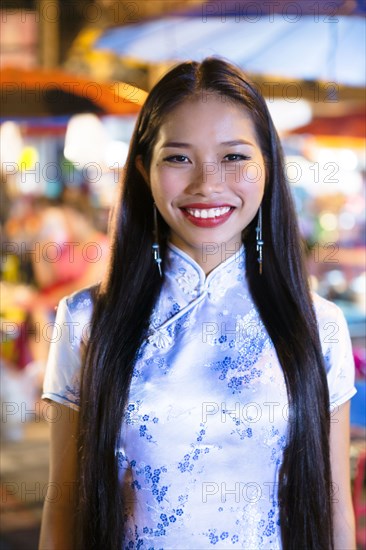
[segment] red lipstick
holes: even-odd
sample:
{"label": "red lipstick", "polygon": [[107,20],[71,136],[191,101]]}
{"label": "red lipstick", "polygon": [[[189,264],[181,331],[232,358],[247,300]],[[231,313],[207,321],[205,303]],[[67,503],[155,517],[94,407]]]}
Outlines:
{"label": "red lipstick", "polygon": [[[184,216],[194,225],[198,227],[206,228],[210,228],[215,227],[222,224],[226,222],[231,215],[235,208],[229,204],[217,203],[210,204],[198,203],[192,203],[180,208]],[[199,218],[194,216],[188,212],[187,208],[192,209],[204,209],[206,210],[214,208],[222,208],[224,207],[228,207],[231,209],[223,215],[207,218]]]}

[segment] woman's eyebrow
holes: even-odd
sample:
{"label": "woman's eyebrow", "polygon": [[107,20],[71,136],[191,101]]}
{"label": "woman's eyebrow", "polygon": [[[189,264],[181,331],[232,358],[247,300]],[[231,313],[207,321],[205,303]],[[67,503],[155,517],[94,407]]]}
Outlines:
{"label": "woman's eyebrow", "polygon": [[[253,147],[256,146],[252,142],[242,139],[238,139],[234,140],[231,140],[219,143],[221,144],[219,145],[231,146],[244,145],[248,145]],[[183,142],[169,141],[162,144],[161,148],[166,148],[170,147],[179,148],[189,148],[193,146],[189,143]]]}
{"label": "woman's eyebrow", "polygon": [[240,145],[244,145],[255,146],[254,143],[251,142],[243,139],[237,139],[235,140],[226,141],[219,144],[221,145],[232,146]]}
{"label": "woman's eyebrow", "polygon": [[175,142],[171,141],[173,142],[166,142],[162,144],[161,148],[173,147],[180,148],[187,148],[191,147],[191,144],[182,142]]}

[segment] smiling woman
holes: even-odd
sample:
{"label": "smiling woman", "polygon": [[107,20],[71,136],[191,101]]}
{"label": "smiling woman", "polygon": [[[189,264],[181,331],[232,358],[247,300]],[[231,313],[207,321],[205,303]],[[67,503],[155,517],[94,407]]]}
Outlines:
{"label": "smiling woman", "polygon": [[[63,334],[51,346],[43,397],[61,405],[58,423],[51,423],[50,482],[78,487],[74,500],[46,498],[40,548],[201,550],[215,548],[318,550],[354,548],[354,528],[349,486],[348,427],[349,400],[354,394],[354,368],[348,331],[340,309],[310,292],[303,264],[296,218],[284,173],[281,146],[263,98],[237,67],[215,57],[200,62],[185,62],[172,69],[152,89],[140,113],[131,143],[114,222],[111,258],[108,273],[102,283],[61,299],[56,321]],[[66,406],[77,410],[71,426]],[[336,327],[338,338],[329,338],[329,326]],[[66,328],[75,327],[72,338]],[[337,501],[331,497],[336,486]]]}
{"label": "smiling woman", "polygon": [[[242,231],[255,217],[263,197],[265,178],[264,162],[253,123],[247,110],[233,102],[225,101],[217,93],[206,94],[204,103],[201,95],[189,99],[177,107],[160,127],[153,150],[149,175],[144,169],[141,154],[137,159],[137,165],[151,191],[157,208],[164,220],[170,228],[170,242],[187,253],[208,273],[220,263],[223,246],[228,252],[238,250],[242,243]],[[216,254],[210,255],[210,261],[203,262],[202,249],[209,240],[219,245]],[[253,164],[257,167],[254,177],[250,168]]]}

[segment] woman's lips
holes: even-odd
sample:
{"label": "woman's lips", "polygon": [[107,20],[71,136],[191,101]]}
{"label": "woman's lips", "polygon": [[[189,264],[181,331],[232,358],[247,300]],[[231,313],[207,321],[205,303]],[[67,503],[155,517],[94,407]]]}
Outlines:
{"label": "woman's lips", "polygon": [[208,228],[215,227],[223,223],[230,217],[235,208],[229,205],[205,205],[204,209],[201,205],[189,205],[180,208],[184,216],[195,226]]}

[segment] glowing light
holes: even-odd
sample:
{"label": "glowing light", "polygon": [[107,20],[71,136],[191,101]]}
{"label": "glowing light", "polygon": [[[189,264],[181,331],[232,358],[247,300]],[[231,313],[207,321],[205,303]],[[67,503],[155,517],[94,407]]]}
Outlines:
{"label": "glowing light", "polygon": [[356,222],[355,217],[352,213],[348,212],[342,212],[339,217],[339,224],[340,228],[347,230],[351,230],[355,225]]}
{"label": "glowing light", "polygon": [[342,271],[338,270],[332,270],[327,273],[326,278],[327,281],[329,285],[340,293],[346,292],[347,288],[347,282],[345,277]]}
{"label": "glowing light", "polygon": [[126,161],[128,152],[128,146],[124,141],[112,140],[109,144],[105,154],[105,160],[107,164],[110,169],[115,169],[116,167],[121,168],[123,167]]}
{"label": "glowing light", "polygon": [[360,294],[365,294],[366,284],[366,272],[363,272],[350,283],[350,288],[354,291]]}
{"label": "glowing light", "polygon": [[22,151],[20,157],[20,167],[22,171],[30,170],[35,167],[36,162],[40,161],[39,160],[39,156],[38,152],[36,148],[31,146],[26,146]]}
{"label": "glowing light", "polygon": [[1,165],[2,167],[8,163],[19,164],[19,159],[23,145],[23,142],[20,130],[18,125],[11,121],[7,121],[0,125],[0,153]]}
{"label": "glowing light", "polygon": [[324,165],[330,162],[335,162],[333,163],[339,164],[339,160],[338,153],[335,149],[331,148],[320,147],[315,155],[315,159],[320,165]]}
{"label": "glowing light", "polygon": [[288,131],[307,124],[312,120],[312,111],[310,103],[303,99],[300,99],[295,102],[290,102],[283,99],[275,99],[271,101],[267,101],[267,105],[275,125],[278,131]]}
{"label": "glowing light", "polygon": [[76,164],[79,163],[81,168],[89,163],[98,164],[103,170],[105,163],[104,156],[110,141],[107,133],[102,123],[96,115],[92,114],[80,114],[72,117],[69,121],[66,132],[65,140],[64,155],[67,159]]}
{"label": "glowing light", "polygon": [[328,212],[323,212],[320,217],[319,222],[322,228],[327,231],[333,231],[337,229],[338,223],[337,217],[334,213]]}
{"label": "glowing light", "polygon": [[355,293],[356,297],[356,302],[358,306],[362,312],[366,313],[366,291],[365,293],[366,285],[366,273],[363,272],[351,282],[350,286],[351,290]]}
{"label": "glowing light", "polygon": [[349,149],[341,149],[339,152],[339,159],[340,163],[344,169],[349,170],[353,170],[357,169],[358,163],[358,158],[356,154],[353,150]]}
{"label": "glowing light", "polygon": [[[290,184],[295,186],[304,188],[311,196],[318,196],[326,194],[332,195],[340,193],[351,198],[355,195],[361,193],[363,189],[363,182],[362,175],[359,171],[345,169],[341,164],[334,149],[324,149],[317,151],[317,155],[314,155],[315,161],[310,162],[304,158],[298,155],[287,155],[285,162],[285,173]],[[364,208],[362,201],[357,201],[361,205],[361,209]]]}

